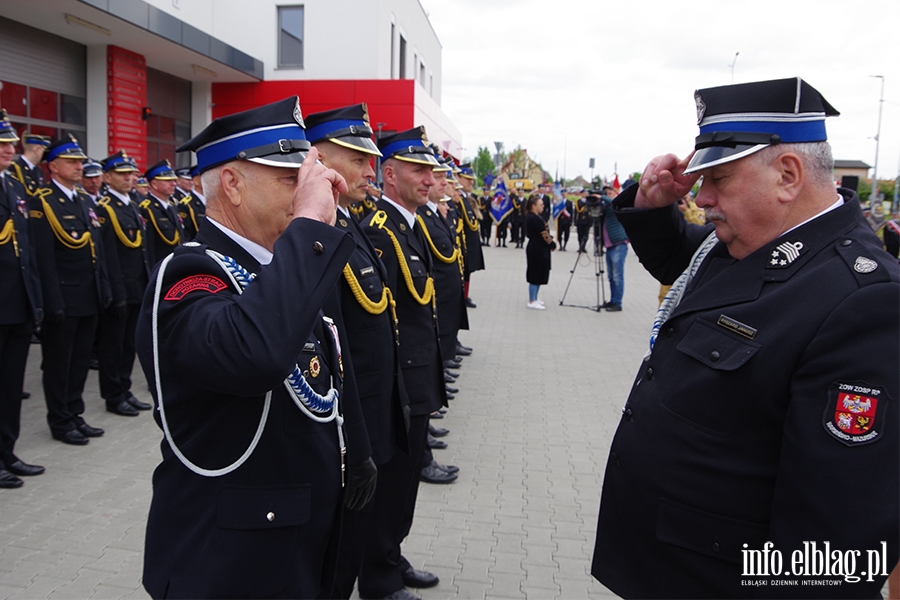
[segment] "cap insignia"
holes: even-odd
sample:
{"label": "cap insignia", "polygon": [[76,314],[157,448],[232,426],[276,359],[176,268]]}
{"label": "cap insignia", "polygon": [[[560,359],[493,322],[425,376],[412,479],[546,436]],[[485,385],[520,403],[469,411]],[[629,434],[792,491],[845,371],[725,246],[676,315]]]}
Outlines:
{"label": "cap insignia", "polygon": [[298,100],[293,111],[293,115],[294,119],[300,126],[305,128],[305,124],[303,119],[301,110],[299,104],[299,100]]}
{"label": "cap insignia", "polygon": [[697,117],[697,122],[699,126],[705,114],[706,109],[706,105],[699,93],[700,92],[695,92],[695,98]]}

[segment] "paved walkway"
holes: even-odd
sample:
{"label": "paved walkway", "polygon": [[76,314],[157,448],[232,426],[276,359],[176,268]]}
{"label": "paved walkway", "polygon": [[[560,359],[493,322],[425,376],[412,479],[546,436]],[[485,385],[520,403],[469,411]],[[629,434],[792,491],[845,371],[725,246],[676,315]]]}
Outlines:
{"label": "paved walkway", "polygon": [[[457,387],[461,389],[446,418],[435,423],[450,429],[448,449],[434,451],[438,460],[461,467],[459,480],[444,486],[422,484],[414,526],[403,550],[414,566],[438,573],[440,586],[418,592],[425,598],[611,598],[612,594],[589,575],[602,477],[609,445],[633,377],[646,346],[648,328],[656,307],[657,284],[644,272],[631,252],[626,263],[625,311],[610,313],[558,306],[577,254],[555,252],[550,284],[541,289],[547,311],[528,310],[524,250],[485,247],[487,271],[473,274],[471,293],[479,308],[470,311],[471,331],[461,333],[461,340],[476,351],[464,361]],[[106,429],[106,435],[81,448],[53,442],[46,427],[40,380],[40,348],[33,345],[25,383],[33,398],[23,402],[22,431],[16,451],[24,460],[46,466],[48,471],[17,490],[0,490],[0,598],[146,598],[140,583],[144,532],[151,493],[150,476],[159,459],[160,433],[147,412],[133,419],[108,414],[98,394],[96,373],[92,372],[85,395],[87,422]],[[566,304],[596,305],[594,266],[585,254],[573,277]],[[144,401],[151,400],[139,368],[134,393]]]}

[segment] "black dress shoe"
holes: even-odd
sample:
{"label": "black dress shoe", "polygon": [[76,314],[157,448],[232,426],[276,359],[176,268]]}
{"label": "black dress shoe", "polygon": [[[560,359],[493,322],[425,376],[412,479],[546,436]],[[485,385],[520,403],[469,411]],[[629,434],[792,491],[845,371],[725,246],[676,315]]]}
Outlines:
{"label": "black dress shoe", "polygon": [[448,411],[446,407],[441,407],[443,408],[439,408],[437,412],[443,415],[444,413],[445,415]]}
{"label": "black dress shoe", "polygon": [[443,437],[450,433],[449,429],[443,428],[438,428],[430,424],[429,423],[428,429],[429,427],[429,434],[435,437]]}
{"label": "black dress shoe", "polygon": [[405,588],[400,588],[402,589],[396,591],[389,595],[385,597],[385,600],[423,600],[419,597]]}
{"label": "black dress shoe", "polygon": [[431,466],[432,466],[449,474],[454,474],[459,472],[459,467],[452,465],[444,465],[440,463],[433,459],[432,458]]}
{"label": "black dress shoe", "polygon": [[23,480],[13,474],[5,469],[0,468],[0,488],[12,489],[21,487],[24,483]]}
{"label": "black dress shoe", "polygon": [[117,404],[107,406],[107,411],[122,416],[134,417],[139,415],[138,410],[127,401],[123,400]]}
{"label": "black dress shoe", "polygon": [[465,298],[465,303],[468,308],[475,308],[478,306],[469,298]]}
{"label": "black dress shoe", "polygon": [[454,473],[449,473],[432,465],[428,465],[421,470],[420,477],[420,481],[435,484],[445,484],[450,483],[458,479],[458,475]]}
{"label": "black dress shoe", "polygon": [[458,393],[459,389],[448,385],[445,385],[445,388],[448,393],[454,394]]}
{"label": "black dress shoe", "polygon": [[450,369],[457,370],[461,367],[461,363],[453,360],[447,360],[443,362],[445,370],[446,369]]}
{"label": "black dress shoe", "polygon": [[53,435],[54,439],[58,440],[66,444],[75,445],[85,445],[89,443],[89,439],[80,431],[78,429],[68,430],[65,434],[59,435]]}
{"label": "black dress shoe", "polygon": [[89,425],[85,423],[82,423],[77,426],[78,431],[84,436],[88,438],[95,437],[100,437],[104,435],[104,430],[100,428],[96,428]]}
{"label": "black dress shoe", "polygon": [[436,439],[432,435],[428,434],[427,437],[427,443],[429,448],[434,449],[444,449],[448,447],[447,443],[441,440]]}
{"label": "black dress shoe", "polygon": [[429,572],[415,569],[411,567],[401,574],[404,585],[408,587],[417,588],[429,588],[438,585],[439,579],[437,575]]}
{"label": "black dress shoe", "polygon": [[136,409],[140,411],[150,410],[152,407],[152,405],[141,401],[131,394],[126,400],[126,402]]}
{"label": "black dress shoe", "polygon": [[42,466],[26,464],[20,460],[16,461],[6,466],[8,471],[15,475],[22,476],[34,476],[39,475],[45,472],[45,468]]}
{"label": "black dress shoe", "polygon": [[27,391],[23,391],[22,394],[22,399],[30,399],[31,395],[30,392]]}
{"label": "black dress shoe", "polygon": [[451,371],[445,368],[444,371],[445,376],[449,376],[449,377],[453,378],[454,382],[459,376],[459,374]]}
{"label": "black dress shoe", "polygon": [[99,360],[96,358],[91,358],[89,361],[89,369],[92,370],[99,370]]}
{"label": "black dress shoe", "polygon": [[445,418],[443,414],[437,411],[433,412],[428,416],[432,419],[441,419]]}
{"label": "black dress shoe", "polygon": [[[445,395],[448,401],[451,400],[455,399],[455,395],[453,393],[447,392]],[[438,418],[442,418],[442,414],[440,417],[435,417]]]}
{"label": "black dress shoe", "polygon": [[607,312],[618,312],[622,311],[622,307],[621,305],[609,303],[605,308]]}
{"label": "black dress shoe", "polygon": [[463,356],[468,356],[472,354],[473,348],[465,346],[461,344],[457,344],[456,349],[456,354]]}
{"label": "black dress shoe", "polygon": [[444,374],[444,379],[445,383],[451,383],[455,382],[456,378],[449,374],[445,371]]}

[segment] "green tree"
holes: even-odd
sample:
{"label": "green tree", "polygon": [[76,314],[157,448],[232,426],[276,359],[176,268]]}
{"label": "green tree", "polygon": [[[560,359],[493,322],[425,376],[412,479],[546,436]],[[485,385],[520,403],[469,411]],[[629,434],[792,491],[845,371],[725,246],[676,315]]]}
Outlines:
{"label": "green tree", "polygon": [[494,170],[493,160],[490,152],[487,147],[479,147],[476,158],[472,162],[473,167],[479,186],[483,185],[484,176],[489,172]]}

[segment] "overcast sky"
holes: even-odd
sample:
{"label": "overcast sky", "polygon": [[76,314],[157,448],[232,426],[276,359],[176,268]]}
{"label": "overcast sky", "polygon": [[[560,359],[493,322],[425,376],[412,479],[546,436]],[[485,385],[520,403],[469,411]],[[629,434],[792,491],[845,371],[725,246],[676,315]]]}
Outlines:
{"label": "overcast sky", "polygon": [[835,159],[857,159],[874,164],[881,80],[869,75],[883,75],[885,82],[878,178],[895,178],[900,160],[900,5],[897,0],[760,0],[693,2],[666,2],[590,0],[420,0],[441,42],[443,71],[442,109],[461,131],[465,155],[472,158],[480,145],[494,151],[493,141],[502,141],[508,150],[520,145],[551,174],[589,177],[588,158],[596,158],[595,175],[612,176],[617,164],[619,175],[642,170],[649,158],[666,152],[689,153],[697,132],[694,89],[730,84],[735,83],[800,76],[817,89],[842,115],[826,121]]}

